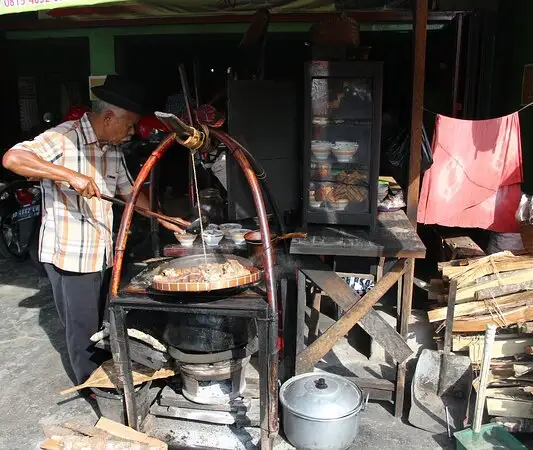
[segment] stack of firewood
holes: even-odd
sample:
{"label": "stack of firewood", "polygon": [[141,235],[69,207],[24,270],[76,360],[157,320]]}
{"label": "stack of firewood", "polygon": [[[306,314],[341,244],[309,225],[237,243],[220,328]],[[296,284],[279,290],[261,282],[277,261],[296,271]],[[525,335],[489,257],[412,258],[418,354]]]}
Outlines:
{"label": "stack of firewood", "polygon": [[487,324],[494,324],[499,328],[492,354],[491,371],[487,393],[487,407],[489,415],[512,431],[533,432],[533,256],[516,256],[509,252],[502,252],[490,256],[439,263],[439,268],[442,273],[442,279],[431,281],[429,298],[443,304],[428,312],[430,322],[443,324],[446,318],[448,295],[447,290],[452,280],[457,282],[456,303],[454,313],[452,351],[469,353],[474,369],[478,368],[482,358],[483,348],[483,334]]}
{"label": "stack of firewood", "polygon": [[89,426],[75,422],[69,421],[56,425],[47,425],[43,427],[47,438],[39,447],[44,450],[157,450],[168,450],[167,444],[146,434],[133,429],[103,417],[93,426]]}

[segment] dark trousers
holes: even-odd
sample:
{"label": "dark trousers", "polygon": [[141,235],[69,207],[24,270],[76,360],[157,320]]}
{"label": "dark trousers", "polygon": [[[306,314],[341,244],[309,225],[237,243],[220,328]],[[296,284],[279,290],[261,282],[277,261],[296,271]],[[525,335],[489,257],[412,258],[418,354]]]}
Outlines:
{"label": "dark trousers", "polygon": [[51,284],[54,298],[59,317],[66,331],[66,342],[69,359],[78,384],[83,383],[102,362],[101,352],[96,352],[90,337],[100,329],[105,311],[108,292],[110,270],[91,273],[80,273],[64,271],[51,264],[45,263],[44,266]]}

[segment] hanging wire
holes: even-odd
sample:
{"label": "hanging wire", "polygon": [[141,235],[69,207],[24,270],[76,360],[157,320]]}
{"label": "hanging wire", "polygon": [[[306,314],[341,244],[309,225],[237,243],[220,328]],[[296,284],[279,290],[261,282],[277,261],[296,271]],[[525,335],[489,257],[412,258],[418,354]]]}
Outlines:
{"label": "hanging wire", "polygon": [[[423,107],[423,111],[427,112],[436,116],[439,115],[444,115],[431,110],[425,107]],[[525,105],[515,112],[517,112],[519,113],[523,111],[533,105],[533,102],[531,102],[526,105]],[[477,119],[473,119],[471,120],[475,120]],[[509,113],[512,114],[514,113]],[[463,119],[458,119],[461,120]]]}

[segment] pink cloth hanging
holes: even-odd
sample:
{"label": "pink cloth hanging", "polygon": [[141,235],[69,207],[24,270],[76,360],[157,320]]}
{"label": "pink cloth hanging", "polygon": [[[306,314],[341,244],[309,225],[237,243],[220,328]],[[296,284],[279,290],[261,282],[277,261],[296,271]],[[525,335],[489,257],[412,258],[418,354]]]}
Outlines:
{"label": "pink cloth hanging", "polygon": [[507,116],[495,119],[472,121],[458,119],[437,115],[433,144],[433,164],[424,176],[418,210],[418,223],[435,224],[451,227],[478,228],[501,232],[518,232],[518,224],[514,217],[521,197],[522,161],[519,116],[517,112]]}

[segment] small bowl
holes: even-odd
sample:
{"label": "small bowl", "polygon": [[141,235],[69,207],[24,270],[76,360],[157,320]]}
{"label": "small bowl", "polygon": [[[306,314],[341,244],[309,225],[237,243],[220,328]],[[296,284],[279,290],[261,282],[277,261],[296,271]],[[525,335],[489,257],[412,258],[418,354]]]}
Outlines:
{"label": "small bowl", "polygon": [[332,149],[352,151],[356,152],[358,149],[359,145],[357,142],[345,141],[336,141]]}
{"label": "small bowl", "polygon": [[313,154],[317,160],[322,161],[326,161],[328,158],[333,146],[331,142],[323,141],[312,141],[311,145],[311,149]]}
{"label": "small bowl", "polygon": [[338,162],[343,163],[347,163],[351,161],[356,152],[357,151],[347,150],[334,150],[334,154]]}
{"label": "small bowl", "polygon": [[220,225],[219,226],[219,230],[223,232],[225,236],[225,237],[230,238],[231,231],[235,229],[239,229],[242,228],[242,225],[237,223],[225,223]]}
{"label": "small bowl", "polygon": [[224,237],[224,233],[222,231],[218,230],[205,230],[203,234],[203,238],[207,246],[217,246]]}
{"label": "small bowl", "polygon": [[182,234],[178,233],[174,233],[175,236],[182,246],[187,247],[192,247],[196,239],[197,235],[195,234],[188,233]]}
{"label": "small bowl", "polygon": [[339,211],[343,211],[347,206],[349,204],[349,200],[345,199],[339,199],[332,203],[332,204],[335,210]]}
{"label": "small bowl", "polygon": [[313,200],[315,199],[310,199],[309,202],[310,207],[313,208],[320,208],[322,206],[322,202],[321,201]]}
{"label": "small bowl", "polygon": [[237,229],[232,229],[230,232],[230,238],[234,241],[236,245],[241,245],[245,243],[245,240],[244,235],[252,230],[248,229],[241,228]]}

